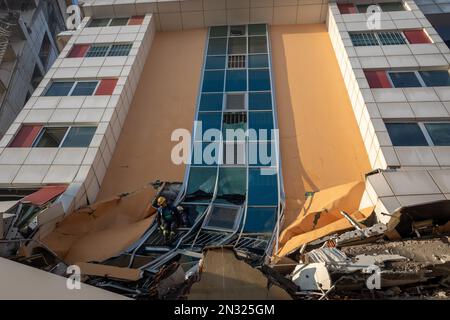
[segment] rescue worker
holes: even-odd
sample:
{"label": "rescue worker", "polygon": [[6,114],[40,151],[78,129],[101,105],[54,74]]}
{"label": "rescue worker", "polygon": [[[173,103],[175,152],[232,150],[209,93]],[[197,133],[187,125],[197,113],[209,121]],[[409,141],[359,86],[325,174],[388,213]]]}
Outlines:
{"label": "rescue worker", "polygon": [[173,207],[168,205],[165,197],[161,196],[157,199],[157,221],[161,230],[166,241],[171,239],[175,236],[175,232],[177,225],[177,209]]}

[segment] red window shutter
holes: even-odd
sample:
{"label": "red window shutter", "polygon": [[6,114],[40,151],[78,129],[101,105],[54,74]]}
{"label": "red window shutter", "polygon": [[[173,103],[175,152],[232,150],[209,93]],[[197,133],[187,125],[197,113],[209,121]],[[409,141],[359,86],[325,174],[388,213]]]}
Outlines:
{"label": "red window shutter", "polygon": [[31,147],[33,142],[40,131],[42,127],[42,125],[23,125],[10,144],[9,147]]}
{"label": "red window shutter", "polygon": [[352,4],[351,3],[349,4],[337,4],[338,7],[341,14],[348,14],[357,13],[356,7]]}
{"label": "red window shutter", "polygon": [[21,199],[21,202],[30,202],[35,205],[40,206],[44,205],[45,204],[65,191],[67,187],[66,185],[56,185],[54,186],[46,186],[31,194]]}
{"label": "red window shutter", "polygon": [[408,30],[404,31],[404,34],[409,42],[409,43],[414,44],[427,43],[431,43],[431,39],[428,36],[424,31],[425,30]]}
{"label": "red window shutter", "polygon": [[90,45],[88,44],[75,44],[67,57],[67,58],[71,58],[84,57],[86,53],[89,49]]}
{"label": "red window shutter", "polygon": [[371,89],[372,88],[390,88],[392,87],[388,79],[386,72],[383,70],[364,70],[365,75]]}
{"label": "red window shutter", "polygon": [[98,87],[96,92],[95,95],[112,95],[118,80],[116,79],[103,79]]}
{"label": "red window shutter", "polygon": [[129,25],[141,25],[143,23],[144,17],[145,16],[133,16],[129,19],[128,24]]}

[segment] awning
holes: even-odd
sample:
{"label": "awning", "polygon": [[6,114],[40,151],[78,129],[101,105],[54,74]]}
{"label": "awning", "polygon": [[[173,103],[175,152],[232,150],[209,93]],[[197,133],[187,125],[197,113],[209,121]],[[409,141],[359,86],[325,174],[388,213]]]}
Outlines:
{"label": "awning", "polygon": [[364,221],[373,211],[373,207],[359,210],[359,206],[366,184],[362,181],[357,181],[325,189],[314,194],[307,199],[296,220],[284,230],[280,237],[280,241],[281,247],[277,255],[282,256],[288,254],[305,243],[318,239],[321,237],[340,231],[352,228],[352,225],[344,217],[340,212],[343,211],[349,214],[358,221]]}
{"label": "awning", "polygon": [[54,186],[46,186],[20,200],[22,202],[30,202],[35,205],[37,206],[41,206],[63,193],[66,189],[68,185],[56,185]]}

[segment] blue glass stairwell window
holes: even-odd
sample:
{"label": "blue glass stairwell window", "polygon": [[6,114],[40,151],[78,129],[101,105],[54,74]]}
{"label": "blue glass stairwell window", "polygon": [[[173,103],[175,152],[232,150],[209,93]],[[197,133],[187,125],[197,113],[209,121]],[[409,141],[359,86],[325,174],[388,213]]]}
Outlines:
{"label": "blue glass stairwell window", "polygon": [[209,202],[212,198],[214,191],[216,180],[217,171],[217,167],[199,167],[191,166],[190,169],[186,193],[185,202]]}
{"label": "blue glass stairwell window", "polygon": [[192,153],[191,158],[191,164],[201,166],[217,166],[219,162],[218,160],[220,149],[220,141],[208,142],[202,142],[194,141]]}
{"label": "blue glass stairwell window", "polygon": [[211,38],[209,41],[207,54],[210,55],[222,55],[226,54],[227,44],[227,38]]}
{"label": "blue glass stairwell window", "polygon": [[264,24],[255,24],[251,25],[248,25],[248,34],[251,35],[265,35],[266,33],[266,25]]}
{"label": "blue glass stairwell window", "polygon": [[205,69],[225,69],[225,66],[226,56],[222,55],[224,56],[208,56],[206,59]]}
{"label": "blue glass stairwell window", "polygon": [[248,205],[262,205],[266,206],[278,204],[278,199],[277,176],[276,171],[272,174],[263,174],[268,172],[263,171],[259,168],[249,168],[249,180],[248,201]]}
{"label": "blue glass stairwell window", "polygon": [[[256,131],[258,141],[259,140],[273,140],[272,134],[274,129],[273,120],[273,116],[272,112],[249,112],[249,129],[252,129]],[[259,130],[263,130],[267,130],[264,132]]]}
{"label": "blue glass stairwell window", "polygon": [[246,219],[243,231],[245,233],[271,233],[275,227],[277,218],[277,207],[247,207]]}
{"label": "blue glass stairwell window", "polygon": [[249,102],[248,104],[249,110],[272,110],[272,100],[271,93],[269,92],[250,92],[249,95]]}
{"label": "blue glass stairwell window", "polygon": [[247,71],[245,70],[227,70],[226,77],[226,91],[229,92],[243,91],[247,91]]}
{"label": "blue glass stairwell window", "polygon": [[247,52],[247,38],[245,37],[234,37],[228,39],[228,54],[246,54]]}
{"label": "blue glass stairwell window", "polygon": [[263,167],[261,166],[267,167],[276,166],[276,161],[275,154],[276,156],[275,149],[275,143],[271,141],[260,141],[262,142],[254,141],[248,141],[248,163],[250,167],[256,167],[254,166]]}
{"label": "blue glass stairwell window", "polygon": [[204,92],[223,92],[224,80],[225,71],[205,71],[204,74],[202,90]]}
{"label": "blue glass stairwell window", "polygon": [[270,80],[270,74],[268,69],[250,69],[249,72],[249,91],[267,91],[271,89]]}
{"label": "blue glass stairwell window", "polygon": [[244,167],[220,167],[219,170],[218,186],[216,202],[223,203],[227,203],[239,205],[243,204],[245,200],[246,190],[246,173],[247,169]]}
{"label": "blue glass stairwell window", "polygon": [[264,36],[252,36],[254,37],[249,37],[249,53],[266,53],[268,52],[267,48],[267,44],[266,37]]}
{"label": "blue glass stairwell window", "polygon": [[[197,122],[197,126],[194,129],[194,133],[195,141],[203,141],[205,132],[210,129],[216,129],[220,131],[221,127],[221,123],[222,117],[221,113],[216,112],[212,113],[203,113],[203,112],[198,114]],[[201,131],[200,128],[200,123],[201,125]]]}
{"label": "blue glass stairwell window", "polygon": [[206,94],[202,94],[200,100],[200,104],[199,111],[222,111],[223,98],[223,94],[221,93],[208,93]]}
{"label": "blue glass stairwell window", "polygon": [[268,59],[268,55],[266,54],[256,54],[252,55],[249,55],[249,68],[268,68],[269,66]]}
{"label": "blue glass stairwell window", "polygon": [[228,33],[228,26],[214,26],[216,27],[211,27],[210,30],[209,36],[212,37],[226,37]]}

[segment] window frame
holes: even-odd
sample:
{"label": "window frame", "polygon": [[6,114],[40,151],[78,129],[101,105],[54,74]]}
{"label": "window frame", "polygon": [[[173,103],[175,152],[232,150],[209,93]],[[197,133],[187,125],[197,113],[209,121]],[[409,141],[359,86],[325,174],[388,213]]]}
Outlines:
{"label": "window frame", "polygon": [[[88,28],[93,28],[114,27],[127,26],[131,18],[132,17],[115,17],[113,18],[93,18],[89,23]],[[107,24],[104,26],[96,27],[98,26],[91,27],[92,21],[96,20],[100,20],[98,19],[107,19],[109,20]],[[124,25],[115,26],[111,26],[111,22],[115,19],[124,19],[126,18],[128,19],[126,24]]]}
{"label": "window frame", "polygon": [[[94,43],[89,45],[89,49],[88,49],[83,57],[84,58],[92,58],[121,57],[128,57],[133,45],[133,43],[127,42],[125,43],[114,43],[104,44]],[[125,45],[129,46],[128,54],[124,55],[110,55],[111,51],[112,51],[114,46],[119,46],[122,45],[126,46]],[[88,56],[88,55],[92,48],[96,48],[94,47],[107,47],[107,50],[106,50],[104,55],[96,56]]]}
{"label": "window frame", "polygon": [[[385,30],[381,31],[377,31],[373,32],[374,31],[362,32],[348,32],[351,40],[354,47],[370,47],[379,46],[384,47],[382,46],[401,45],[406,45],[411,44],[405,35],[404,36],[403,30]],[[358,35],[360,34],[370,34],[374,36],[376,40],[377,44],[371,45],[355,45],[352,39],[352,35]],[[383,33],[395,33],[399,34],[402,39],[403,39],[404,43],[398,44],[383,44],[382,40],[381,39],[379,35]]]}
{"label": "window frame", "polygon": [[[212,203],[208,209],[208,211],[202,224],[202,229],[206,230],[224,232],[228,232],[232,233],[236,232],[240,225],[241,220],[243,213],[243,206],[228,204],[216,203]],[[234,209],[238,211],[236,215],[234,220],[234,224],[232,229],[227,228],[213,227],[208,226],[209,221],[210,222],[213,211],[216,207],[221,208],[227,208]]]}
{"label": "window frame", "polygon": [[[65,133],[58,146],[59,147],[53,147],[60,149],[64,143],[70,131],[73,127],[77,128],[82,127],[95,127],[96,131],[98,127],[98,125],[94,124],[73,124],[56,123],[52,124],[47,124],[42,126],[42,127],[31,144],[31,148],[45,148],[43,147],[37,147],[36,145],[39,141],[44,133],[45,128],[54,128],[63,127],[67,128]],[[88,146],[84,147],[63,147],[66,148],[89,148],[90,143]],[[93,137],[95,136],[95,132],[94,131]],[[92,138],[91,141],[92,143]]]}
{"label": "window frame", "polygon": [[427,120],[423,121],[415,121],[411,120],[407,121],[401,121],[389,120],[391,121],[387,121],[383,122],[386,124],[390,123],[403,124],[413,123],[418,125],[419,128],[424,136],[425,139],[428,144],[427,146],[398,146],[393,144],[391,139],[392,146],[395,148],[406,148],[425,147],[447,147],[449,146],[441,145],[435,145],[433,141],[431,136],[426,128],[425,124],[450,124],[450,121],[431,121]]}
{"label": "window frame", "polygon": [[72,96],[72,94],[75,89],[77,84],[83,82],[92,82],[96,81],[97,83],[92,95],[89,96],[94,96],[100,84],[103,79],[98,79],[76,80],[72,80],[66,79],[68,80],[60,80],[52,81],[48,86],[44,92],[45,92],[43,96],[47,96],[47,93],[50,89],[53,84],[53,83],[72,82],[73,84],[67,95],[63,96],[52,96],[55,97],[63,97],[68,96],[66,97]]}
{"label": "window frame", "polygon": [[421,86],[419,87],[426,87],[426,85],[417,70],[398,70],[400,71],[392,70],[388,70],[386,71],[388,80],[391,85],[392,88],[419,88],[417,87],[396,87],[391,77],[391,73],[414,73],[419,82]]}

